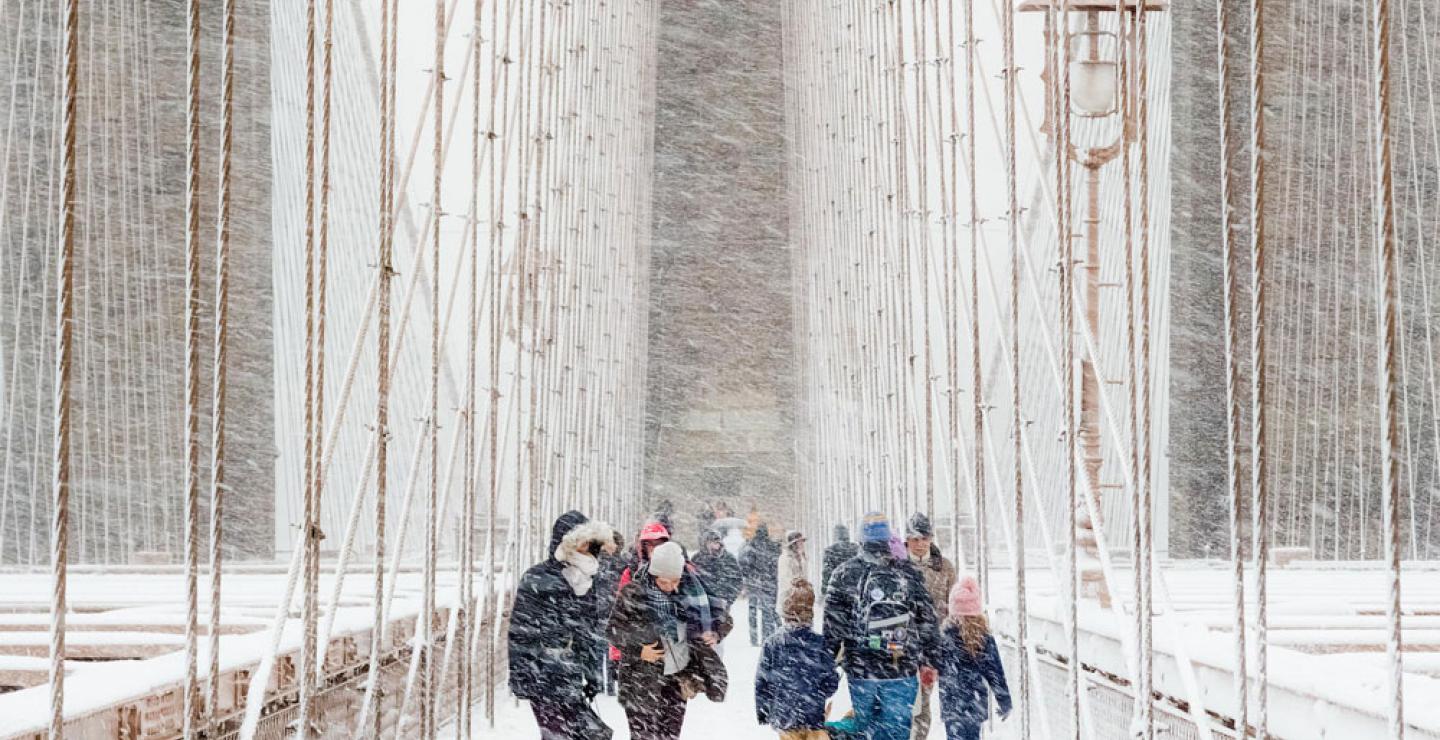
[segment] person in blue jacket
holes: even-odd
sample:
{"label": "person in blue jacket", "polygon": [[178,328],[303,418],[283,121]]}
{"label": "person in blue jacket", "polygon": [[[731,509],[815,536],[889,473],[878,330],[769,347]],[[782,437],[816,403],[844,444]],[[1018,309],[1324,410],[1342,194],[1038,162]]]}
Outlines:
{"label": "person in blue jacket", "polygon": [[1012,708],[1010,695],[995,640],[989,629],[983,610],[978,583],[973,576],[965,576],[951,589],[948,600],[949,614],[941,630],[936,668],[940,687],[941,713],[948,740],[979,740],[982,726],[990,717],[990,695],[994,695],[1001,719],[1007,718]]}
{"label": "person in blue jacket", "polygon": [[825,703],[839,687],[839,675],[823,637],[813,631],[815,596],[813,586],[804,578],[797,578],[790,584],[782,607],[784,626],[766,641],[756,676],[755,701],[757,721],[780,731],[782,740],[811,740],[828,737],[825,732]]}

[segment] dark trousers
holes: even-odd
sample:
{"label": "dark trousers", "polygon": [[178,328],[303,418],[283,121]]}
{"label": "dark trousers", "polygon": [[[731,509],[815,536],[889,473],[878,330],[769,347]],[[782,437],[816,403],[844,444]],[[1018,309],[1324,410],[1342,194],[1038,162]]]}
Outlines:
{"label": "dark trousers", "polygon": [[752,646],[762,645],[770,635],[774,634],[778,628],[778,619],[774,595],[759,594],[750,596],[748,600],[750,639]]}
{"label": "dark trousers", "polygon": [[677,681],[667,680],[661,686],[648,689],[652,692],[639,701],[623,701],[622,706],[626,714],[632,740],[678,740],[684,723],[687,703],[680,691]]}
{"label": "dark trousers", "polygon": [[531,700],[530,704],[540,730],[541,740],[608,740],[612,734],[588,702],[568,701],[541,701]]}
{"label": "dark trousers", "polygon": [[946,723],[947,740],[980,740],[982,723],[975,722],[975,723],[964,721],[951,721]]}

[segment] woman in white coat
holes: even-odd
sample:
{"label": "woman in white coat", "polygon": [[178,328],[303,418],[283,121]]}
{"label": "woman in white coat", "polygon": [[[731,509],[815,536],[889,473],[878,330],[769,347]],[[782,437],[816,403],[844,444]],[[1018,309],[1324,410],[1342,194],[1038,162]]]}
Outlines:
{"label": "woman in white coat", "polygon": [[788,530],[785,535],[784,544],[777,566],[777,609],[782,608],[791,585],[797,579],[808,578],[808,561],[804,545],[806,541],[805,536],[797,530]]}

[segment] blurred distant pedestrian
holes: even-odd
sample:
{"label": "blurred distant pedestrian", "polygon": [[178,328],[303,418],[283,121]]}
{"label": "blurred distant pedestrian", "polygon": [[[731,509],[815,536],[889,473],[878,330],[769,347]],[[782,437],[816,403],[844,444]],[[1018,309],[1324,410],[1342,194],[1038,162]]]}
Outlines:
{"label": "blurred distant pedestrian", "polygon": [[[923,579],[938,620],[943,621],[948,615],[948,597],[956,582],[956,570],[953,564],[942,555],[933,538],[933,528],[930,520],[924,513],[916,513],[909,520],[905,535],[906,548],[910,562],[918,569]],[[933,673],[922,673],[911,733],[912,740],[920,740],[929,736],[931,721],[931,698],[934,686],[934,677]]]}
{"label": "blurred distant pedestrian", "polygon": [[744,548],[739,559],[745,590],[748,596],[751,646],[761,646],[767,637],[775,631],[777,624],[776,604],[780,545],[769,538],[768,527],[763,523],[757,526],[754,536]]}
{"label": "blurred distant pedestrian", "polygon": [[859,545],[850,541],[848,528],[841,523],[834,526],[834,543],[825,549],[822,562],[822,574],[820,586],[822,594],[828,590],[831,577],[835,569],[859,553]]}

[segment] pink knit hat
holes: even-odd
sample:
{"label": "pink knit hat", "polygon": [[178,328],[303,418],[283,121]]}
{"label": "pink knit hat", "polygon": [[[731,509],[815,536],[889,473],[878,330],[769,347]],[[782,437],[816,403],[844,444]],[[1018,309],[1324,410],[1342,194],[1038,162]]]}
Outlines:
{"label": "pink knit hat", "polygon": [[964,616],[977,616],[983,614],[983,609],[978,581],[972,576],[966,575],[949,592],[948,603],[951,616],[957,617]]}

